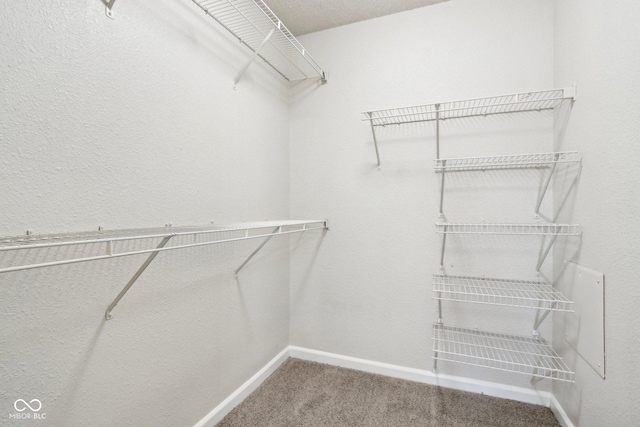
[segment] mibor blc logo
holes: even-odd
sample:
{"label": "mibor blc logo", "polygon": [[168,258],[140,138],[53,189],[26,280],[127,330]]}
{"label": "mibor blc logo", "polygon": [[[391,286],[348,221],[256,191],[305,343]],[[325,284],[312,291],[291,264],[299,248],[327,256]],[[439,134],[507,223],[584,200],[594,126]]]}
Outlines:
{"label": "mibor blc logo", "polygon": [[41,401],[37,399],[33,399],[28,402],[23,399],[17,399],[14,403],[14,409],[18,412],[9,414],[9,419],[46,419],[46,413],[40,413],[42,406]]}

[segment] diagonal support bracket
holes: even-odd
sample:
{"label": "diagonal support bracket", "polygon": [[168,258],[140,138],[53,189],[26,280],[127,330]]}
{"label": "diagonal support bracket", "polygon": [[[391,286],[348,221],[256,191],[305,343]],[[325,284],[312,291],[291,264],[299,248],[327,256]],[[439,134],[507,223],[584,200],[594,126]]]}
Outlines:
{"label": "diagonal support bracket", "polygon": [[247,258],[234,272],[236,278],[237,276],[239,271],[261,250],[269,241],[272,237],[280,233],[282,227],[276,227],[272,232]]}
{"label": "diagonal support bracket", "polygon": [[539,273],[542,265],[555,241],[557,237],[557,235],[553,235],[549,243],[540,258],[537,264],[536,268],[536,272]]}
{"label": "diagonal support bracket", "polygon": [[554,174],[556,167],[559,154],[556,154],[555,157],[556,162],[554,162],[548,175],[546,179],[541,192],[539,195],[536,205],[534,214],[534,218],[540,218],[540,213],[539,213],[542,202],[547,191],[551,180]]}
{"label": "diagonal support bracket", "polygon": [[378,168],[380,168],[381,164],[378,147],[376,135],[375,131],[375,127],[373,123],[372,117],[372,113],[371,112],[367,113],[367,114],[371,120],[370,121],[374,144],[376,155]]}
{"label": "diagonal support bracket", "polygon": [[242,69],[237,76],[234,81],[234,88],[241,79],[249,67],[254,61],[256,59],[260,52],[269,40],[274,33],[276,28],[274,26],[267,35],[259,47],[255,50],[253,55],[246,65]]}
{"label": "diagonal support bracket", "polygon": [[[132,277],[127,284],[118,295],[114,300],[108,307],[105,313],[105,319],[109,321],[113,317],[111,313],[114,308],[133,285],[154,259],[158,255],[159,251],[154,251],[156,252],[152,252],[144,263]],[[167,236],[163,238],[163,239],[155,249],[160,249],[164,247],[167,243],[173,236]]]}

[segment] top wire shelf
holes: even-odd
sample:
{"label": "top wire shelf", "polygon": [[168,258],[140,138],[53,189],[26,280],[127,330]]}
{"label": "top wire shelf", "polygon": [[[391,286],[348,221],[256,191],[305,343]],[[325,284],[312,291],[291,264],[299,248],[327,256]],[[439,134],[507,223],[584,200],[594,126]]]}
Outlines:
{"label": "top wire shelf", "polygon": [[287,81],[295,81],[310,78],[319,77],[326,82],[326,73],[265,3],[261,0],[191,0],[208,15],[214,19],[257,55],[284,77]]}
{"label": "top wire shelf", "polygon": [[451,119],[509,113],[536,111],[551,110],[561,105],[563,101],[575,99],[575,87],[488,97],[447,102],[412,106],[364,112],[364,121],[370,121],[373,126],[383,126]]}
{"label": "top wire shelf", "polygon": [[[0,267],[0,273],[105,259],[135,255],[156,253],[164,251],[251,239],[263,238],[328,228],[328,220],[291,220],[289,221],[268,221],[197,227],[169,227],[91,232],[87,232],[11,237],[0,237],[0,254],[9,251],[50,248],[80,245],[101,245],[104,250],[101,254],[81,257],[69,257],[53,261],[4,267]],[[161,247],[155,246],[160,239],[165,241],[182,236],[190,236],[194,239],[177,239],[175,244]],[[134,250],[125,243],[130,241],[139,241]]]}
{"label": "top wire shelf", "polygon": [[466,171],[500,169],[534,168],[547,166],[562,163],[581,162],[581,155],[577,152],[551,152],[547,153],[538,153],[496,156],[474,157],[460,158],[438,159],[434,159],[434,168],[436,172],[449,171]]}

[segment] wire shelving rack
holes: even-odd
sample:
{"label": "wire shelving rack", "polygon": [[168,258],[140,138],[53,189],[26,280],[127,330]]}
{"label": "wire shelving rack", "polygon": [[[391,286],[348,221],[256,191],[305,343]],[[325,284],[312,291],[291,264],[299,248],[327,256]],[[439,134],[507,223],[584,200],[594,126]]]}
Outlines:
{"label": "wire shelving rack", "polygon": [[452,119],[510,113],[538,111],[551,110],[558,107],[565,100],[575,98],[575,87],[504,95],[438,103],[419,105],[363,112],[366,117],[362,120],[370,121],[373,126],[383,126]]}
{"label": "wire shelving rack", "polygon": [[236,78],[234,83],[238,82],[253,60],[257,55],[261,58],[288,81],[294,81],[317,77],[326,82],[327,74],[265,3],[261,0],[191,0],[209,16],[214,19],[254,53],[252,60],[244,67]]}
{"label": "wire shelving rack", "polygon": [[367,111],[362,113],[364,116],[363,121],[368,121],[371,127],[378,168],[381,164],[376,133],[376,127],[435,121],[436,126],[436,159],[440,159],[440,122],[446,120],[526,112],[536,112],[556,109],[565,102],[575,100],[576,92],[576,85],[572,87],[478,98],[463,100]]}
{"label": "wire shelving rack", "polygon": [[539,337],[529,337],[447,326],[436,322],[433,326],[433,343],[434,359],[447,361],[529,375],[539,378],[551,378],[557,380],[572,382],[574,374],[550,345],[543,339]]}
{"label": "wire shelving rack", "polygon": [[433,274],[433,290],[435,294],[434,299],[451,301],[475,303],[555,311],[572,312],[573,302],[569,300],[545,281],[540,279],[530,280],[507,279],[437,274]]}
{"label": "wire shelving rack", "polygon": [[574,224],[521,224],[465,223],[436,223],[436,232],[440,234],[486,234],[509,235],[530,235],[553,236],[578,236],[582,234],[579,226]]}
{"label": "wire shelving rack", "polygon": [[[149,256],[146,260],[107,309],[105,316],[107,320],[111,319],[111,312],[121,299],[160,252],[254,239],[263,239],[262,243],[246,259],[235,271],[236,275],[272,237],[316,230],[328,230],[328,220],[287,220],[285,221],[268,221],[194,227],[171,227],[57,234],[41,235],[30,235],[14,237],[0,237],[0,256],[9,252],[60,248],[55,260],[43,262],[4,266],[0,266],[0,273],[6,273],[26,270],[145,254]],[[76,247],[83,246],[86,251],[62,250],[71,246]],[[15,257],[5,256],[1,258],[15,259]],[[85,255],[73,255],[80,253]]]}
{"label": "wire shelving rack", "polygon": [[581,162],[581,155],[577,152],[550,152],[548,153],[539,153],[508,155],[458,158],[438,159],[434,159],[434,168],[436,172],[449,171],[465,171],[482,170],[501,169],[534,168],[548,166],[560,163]]}

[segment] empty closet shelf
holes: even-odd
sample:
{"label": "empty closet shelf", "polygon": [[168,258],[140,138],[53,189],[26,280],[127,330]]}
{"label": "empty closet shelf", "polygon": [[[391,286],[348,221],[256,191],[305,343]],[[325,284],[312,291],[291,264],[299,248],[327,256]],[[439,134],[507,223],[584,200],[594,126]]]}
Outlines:
{"label": "empty closet shelf", "polygon": [[433,327],[433,350],[435,359],[464,364],[530,375],[532,376],[572,382],[574,374],[550,345],[543,338],[512,335],[446,326],[435,323]]}
{"label": "empty closet shelf", "polygon": [[550,285],[541,280],[524,280],[445,275],[441,274],[433,274],[433,291],[436,293],[434,299],[453,301],[476,303],[558,311],[572,311],[573,303]]}
{"label": "empty closet shelf", "polygon": [[[287,221],[268,221],[194,227],[168,227],[124,230],[22,236],[16,237],[0,237],[0,254],[10,251],[37,249],[60,248],[56,251],[38,252],[40,256],[53,257],[42,262],[0,267],[0,273],[120,257],[142,254],[154,254],[165,251],[251,239],[256,239],[328,228],[328,220],[289,220]],[[86,248],[82,250],[64,249],[65,247],[82,245]],[[6,256],[2,258],[16,258]],[[167,244],[170,239],[172,244]]]}
{"label": "empty closet shelf", "polygon": [[370,121],[373,126],[382,126],[469,117],[521,112],[549,110],[559,107],[563,101],[574,99],[575,95],[575,87],[505,95],[463,100],[411,106],[364,112],[365,120]]}
{"label": "empty closet shelf", "polygon": [[476,157],[439,159],[434,159],[434,168],[436,172],[449,171],[467,171],[480,170],[503,169],[530,168],[549,166],[560,163],[581,162],[581,155],[576,152],[551,152],[547,153],[538,153],[511,155]]}
{"label": "empty closet shelf", "polygon": [[326,79],[326,75],[323,70],[266,4],[261,0],[191,0],[198,6],[233,35],[286,79],[292,81],[315,77]]}
{"label": "empty closet shelf", "polygon": [[436,223],[436,232],[442,234],[489,234],[512,235],[526,235],[577,236],[581,234],[579,226],[574,224],[502,224],[480,223]]}

